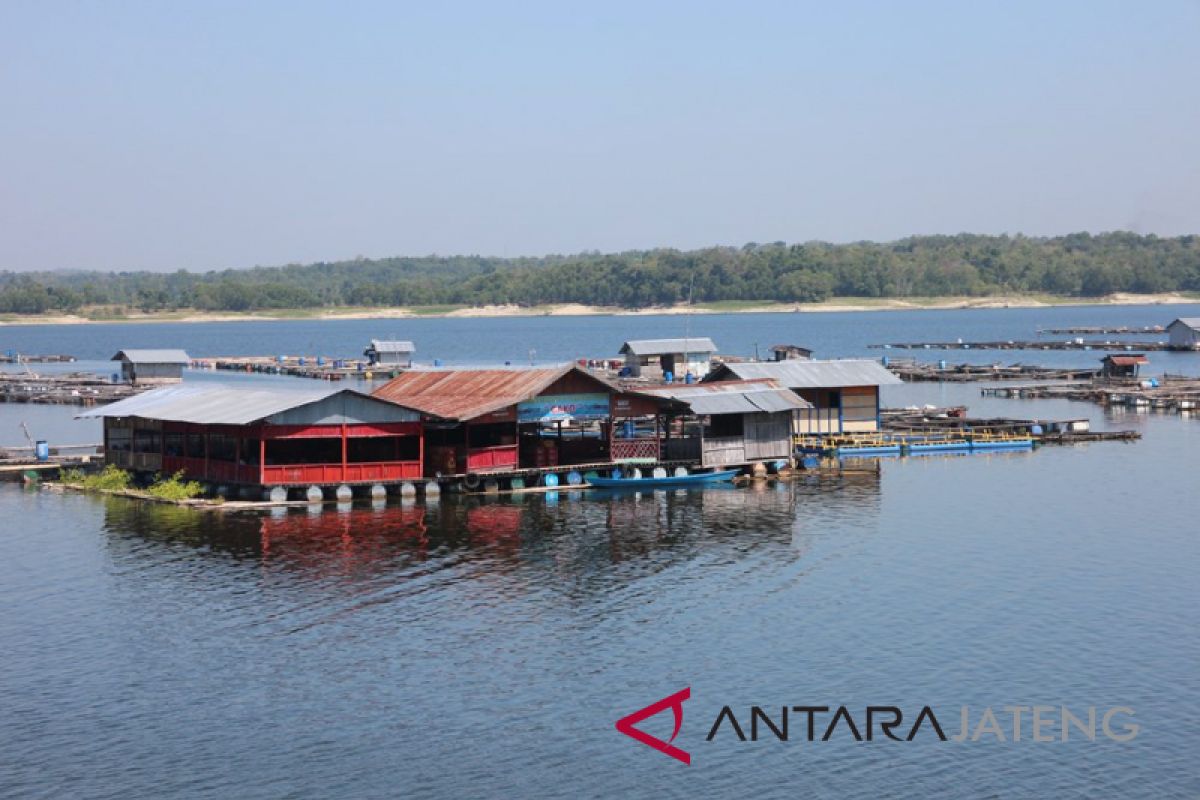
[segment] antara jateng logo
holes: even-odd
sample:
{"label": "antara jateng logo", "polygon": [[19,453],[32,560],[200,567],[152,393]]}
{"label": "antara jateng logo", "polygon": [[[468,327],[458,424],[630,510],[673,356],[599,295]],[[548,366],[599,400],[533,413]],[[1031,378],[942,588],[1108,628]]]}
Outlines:
{"label": "antara jateng logo", "polygon": [[[945,742],[1065,742],[1078,738],[1094,742],[1100,737],[1119,742],[1129,742],[1139,734],[1141,725],[1127,720],[1135,716],[1132,708],[1117,705],[1102,710],[1093,705],[1075,712],[1067,706],[1023,705],[987,706],[975,712],[968,705],[961,706],[956,715],[959,727],[948,735],[932,706],[924,705],[907,715],[898,705],[869,705],[860,710],[843,705],[809,705],[751,706],[739,716],[731,705],[723,705],[710,727],[704,741],[711,742],[719,738],[741,742],[786,741],[826,742],[839,737],[861,742],[890,741],[909,742],[922,738]],[[691,765],[692,755],[674,743],[683,725],[683,704],[692,697],[689,686],[617,720],[616,730],[684,764]],[[674,724],[670,738],[664,741],[635,726],[669,709],[673,712]]]}

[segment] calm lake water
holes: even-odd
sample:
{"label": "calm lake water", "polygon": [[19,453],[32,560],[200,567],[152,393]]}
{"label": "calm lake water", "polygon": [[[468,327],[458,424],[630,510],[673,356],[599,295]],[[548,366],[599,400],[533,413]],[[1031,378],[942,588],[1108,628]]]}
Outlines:
{"label": "calm lake water", "polygon": [[[706,796],[1195,797],[1200,789],[1195,743],[1200,695],[1200,656],[1196,469],[1200,420],[1176,416],[1105,413],[1087,404],[980,399],[977,386],[914,385],[888,389],[887,404],[966,402],[978,414],[1091,418],[1099,426],[1138,428],[1142,442],[1041,449],[1034,453],[895,459],[871,470],[768,487],[610,497],[572,493],[483,502],[445,497],[436,503],[219,514],[0,485],[0,697],[0,797],[513,797]],[[682,334],[680,318],[604,317],[0,328],[0,350],[67,352],[100,362],[123,346],[182,346],[195,356],[263,352],[354,355],[372,335],[414,338],[424,359],[487,361],[611,355],[625,338]],[[958,709],[1034,705],[1133,709],[1140,730],[1134,741],[1033,742],[1027,718],[1021,742],[854,741],[843,728],[828,742],[807,742],[794,719],[791,741],[740,742],[726,730],[707,743],[707,732],[726,703],[747,723],[750,705],[848,705],[860,722],[866,705],[933,706],[948,735],[959,733]],[[732,353],[785,341],[814,346],[824,356],[875,355],[870,343],[899,340],[1029,338],[1040,325],[1165,323],[1198,307],[1106,307],[956,312],[695,316],[690,326]],[[614,731],[615,720],[688,685],[692,689],[676,744],[693,755],[687,767]],[[70,419],[71,409],[0,406],[0,443],[20,443],[19,420],[51,440],[88,441],[97,429]],[[947,359],[1089,365],[1099,353],[954,353]],[[1150,370],[1200,374],[1200,355],[1153,354]],[[668,712],[639,726],[665,739],[672,729]]]}

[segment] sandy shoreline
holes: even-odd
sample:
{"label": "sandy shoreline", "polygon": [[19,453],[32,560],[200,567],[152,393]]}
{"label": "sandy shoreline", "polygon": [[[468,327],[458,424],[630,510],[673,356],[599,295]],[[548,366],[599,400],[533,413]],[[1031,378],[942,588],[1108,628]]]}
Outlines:
{"label": "sandy shoreline", "polygon": [[137,313],[116,317],[93,318],[80,314],[26,315],[5,315],[0,321],[0,327],[15,325],[66,325],[163,322],[191,323],[247,321],[393,319],[617,315],[626,316],[751,313],[818,313],[874,311],[978,309],[1105,305],[1160,305],[1200,303],[1200,299],[1176,293],[1144,294],[1121,293],[1093,299],[1023,296],[887,299],[838,298],[822,303],[699,305],[628,309],[571,304],[531,307],[508,305],[429,310],[417,308],[366,308],[237,313],[183,311],[156,313]]}

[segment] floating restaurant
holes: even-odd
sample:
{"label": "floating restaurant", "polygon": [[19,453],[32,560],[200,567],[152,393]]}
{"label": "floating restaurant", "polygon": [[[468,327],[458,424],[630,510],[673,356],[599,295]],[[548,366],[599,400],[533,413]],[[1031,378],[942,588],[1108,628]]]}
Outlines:
{"label": "floating restaurant", "polygon": [[479,473],[578,465],[604,465],[638,459],[657,461],[659,455],[657,431],[646,432],[646,421],[653,418],[667,402],[628,391],[574,364],[549,367],[441,368],[408,370],[375,391],[372,396],[417,410],[423,415],[426,446],[425,469],[428,476],[466,476]]}
{"label": "floating restaurant", "polygon": [[368,484],[418,479],[422,476],[423,439],[419,413],[352,389],[289,389],[236,387],[212,383],[197,383],[166,387],[82,413],[77,418],[103,418],[105,463],[140,473],[184,473],[188,478],[218,485],[246,487],[293,487]]}

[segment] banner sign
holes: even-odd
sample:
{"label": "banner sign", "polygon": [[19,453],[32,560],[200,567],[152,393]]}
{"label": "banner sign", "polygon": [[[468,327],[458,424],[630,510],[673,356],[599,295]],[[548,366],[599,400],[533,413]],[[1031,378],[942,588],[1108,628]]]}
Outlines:
{"label": "banner sign", "polygon": [[609,395],[604,393],[589,394],[549,395],[535,398],[531,400],[519,403],[517,407],[519,423],[548,422],[571,419],[580,420],[606,419],[609,415]]}

